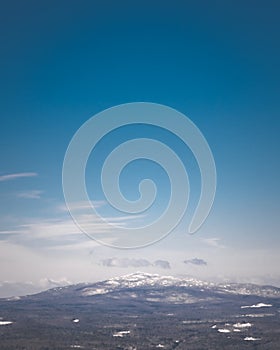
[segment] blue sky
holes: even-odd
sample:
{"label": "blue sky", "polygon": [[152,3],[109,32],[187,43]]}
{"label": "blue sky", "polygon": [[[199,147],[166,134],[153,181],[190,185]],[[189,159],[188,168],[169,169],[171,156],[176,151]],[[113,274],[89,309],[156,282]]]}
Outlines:
{"label": "blue sky", "polygon": [[[278,269],[279,263],[279,158],[280,140],[279,102],[280,60],[278,1],[213,1],[140,1],[62,1],[14,1],[2,3],[0,12],[1,42],[1,72],[0,185],[1,259],[0,280],[37,280],[41,278],[66,278],[72,281],[83,279],[92,280],[133,270],[133,265],[127,268],[102,266],[101,260],[107,258],[126,259],[169,260],[171,268],[163,273],[178,274],[195,274],[205,278],[219,275],[234,278],[268,278],[271,282],[280,284]],[[119,104],[137,101],[160,103],[174,108],[188,116],[200,129],[208,141],[216,161],[218,180],[216,199],[210,216],[200,231],[192,238],[178,230],[164,241],[146,249],[128,252],[119,251],[98,245],[90,241],[71,226],[71,218],[63,208],[63,195],[61,181],[62,163],[68,144],[76,130],[93,115],[105,109]],[[142,133],[151,136],[154,130],[127,130],[111,136],[111,145]],[[127,178],[137,178],[129,183],[124,180],[123,191],[128,196],[134,197],[133,187],[139,174],[139,166],[133,165]],[[193,258],[204,259],[208,264],[197,267],[182,262]],[[157,169],[145,164],[142,171],[156,176]],[[180,153],[182,145],[175,140],[169,139],[171,146]],[[163,176],[158,177],[164,191],[163,198],[168,195]],[[31,173],[37,176],[9,177],[5,175]],[[156,272],[162,272],[158,265],[146,268]],[[155,137],[170,138],[157,132]],[[102,158],[102,151],[94,159]]]}

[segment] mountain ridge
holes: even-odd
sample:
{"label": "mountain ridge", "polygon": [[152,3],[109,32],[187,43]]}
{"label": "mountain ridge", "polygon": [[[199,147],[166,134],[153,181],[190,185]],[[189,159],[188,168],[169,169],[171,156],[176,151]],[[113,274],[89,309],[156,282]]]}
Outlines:
{"label": "mountain ridge", "polygon": [[56,287],[47,290],[42,292],[30,295],[31,296],[46,294],[52,294],[57,296],[69,292],[76,292],[77,296],[82,297],[91,297],[101,295],[107,295],[126,290],[131,290],[146,289],[144,290],[154,289],[175,288],[183,290],[188,290],[204,292],[209,292],[226,295],[255,296],[269,298],[280,298],[280,288],[268,285],[260,285],[249,283],[216,283],[199,280],[192,277],[184,278],[180,278],[172,276],[146,273],[146,272],[137,271],[133,273],[107,279],[102,281],[94,282],[87,282]]}

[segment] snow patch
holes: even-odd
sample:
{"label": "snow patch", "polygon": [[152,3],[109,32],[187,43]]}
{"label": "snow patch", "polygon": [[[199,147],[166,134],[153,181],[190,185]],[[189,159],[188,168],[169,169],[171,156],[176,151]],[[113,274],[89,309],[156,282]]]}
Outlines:
{"label": "snow patch", "polygon": [[85,296],[86,296],[103,295],[109,293],[110,291],[110,290],[103,288],[86,288],[83,292],[82,294]]}
{"label": "snow patch", "polygon": [[218,329],[218,332],[223,333],[230,333],[230,330],[226,329]]}
{"label": "snow patch", "polygon": [[247,314],[243,316],[247,317],[256,318],[269,317],[274,316],[276,315],[272,313],[268,313],[264,314],[266,313],[263,313],[259,314]]}
{"label": "snow patch", "polygon": [[113,337],[124,337],[126,335],[130,334],[130,333],[129,329],[128,331],[123,331],[115,332],[113,335]]}
{"label": "snow patch", "polygon": [[0,326],[3,325],[9,325],[13,323],[12,321],[0,321]]}
{"label": "snow patch", "polygon": [[252,324],[248,322],[249,323],[237,323],[233,325],[233,327],[238,328],[248,328],[252,326]]}
{"label": "snow patch", "polygon": [[259,304],[255,304],[250,306],[241,306],[241,309],[250,308],[257,308],[268,307],[272,307],[272,304],[258,303]]}
{"label": "snow patch", "polygon": [[247,341],[254,341],[261,340],[261,338],[247,337],[245,337],[244,340]]}
{"label": "snow patch", "polygon": [[14,297],[6,298],[7,301],[17,301],[21,299],[21,297],[17,296],[12,296]]}

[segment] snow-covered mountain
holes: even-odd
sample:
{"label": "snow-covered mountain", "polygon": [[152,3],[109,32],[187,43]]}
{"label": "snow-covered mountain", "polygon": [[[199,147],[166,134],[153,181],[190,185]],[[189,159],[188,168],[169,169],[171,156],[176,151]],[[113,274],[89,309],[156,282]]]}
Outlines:
{"label": "snow-covered mountain", "polygon": [[115,291],[125,289],[150,288],[179,287],[208,287],[212,285],[209,283],[194,279],[182,279],[176,278],[172,276],[163,276],[156,274],[152,274],[140,272],[135,273],[126,275],[112,278],[102,282],[87,287],[82,291],[83,295],[87,296],[99,294],[106,294]]}
{"label": "snow-covered mountain", "polygon": [[101,282],[80,284],[64,287],[59,287],[51,289],[49,292],[56,295],[75,292],[79,297],[88,297],[100,295],[105,295],[109,296],[110,294],[123,292],[124,293],[133,292],[131,293],[156,290],[159,292],[170,291],[176,289],[178,293],[185,293],[196,292],[208,294],[211,293],[217,296],[230,295],[256,296],[270,298],[276,298],[280,297],[280,288],[269,286],[261,286],[253,284],[232,283],[222,284],[217,284],[200,280],[193,278],[178,278],[171,276],[165,276],[140,272],[112,278]]}
{"label": "snow-covered mountain", "polygon": [[[29,349],[42,349],[47,347],[51,349],[68,349],[75,347],[90,349],[150,350],[162,347],[166,349],[207,349],[211,350],[222,349],[256,349],[255,344],[260,349],[279,349],[280,310],[280,289],[269,286],[259,286],[251,284],[216,284],[198,280],[194,278],[178,278],[139,272],[94,283],[84,283],[62,287],[58,286],[44,292],[15,299],[0,299],[0,331],[5,335],[1,340],[1,349],[8,348],[7,344],[13,344],[15,335],[19,345]],[[37,345],[39,333],[41,337],[41,346]]]}

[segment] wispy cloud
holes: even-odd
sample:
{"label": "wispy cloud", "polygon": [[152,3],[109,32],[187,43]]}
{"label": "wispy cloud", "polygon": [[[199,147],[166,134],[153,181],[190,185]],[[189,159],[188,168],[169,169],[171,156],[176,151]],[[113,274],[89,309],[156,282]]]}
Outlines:
{"label": "wispy cloud", "polygon": [[88,200],[90,201],[83,201],[71,203],[68,203],[68,207],[64,204],[62,204],[58,205],[57,210],[59,212],[69,212],[69,209],[74,212],[84,212],[82,213],[92,212],[93,208],[98,209],[96,208],[100,208],[106,205],[108,203],[105,201],[92,201]]}
{"label": "wispy cloud", "polygon": [[41,193],[42,195],[43,191],[37,190],[29,190],[31,191],[26,191],[17,193],[17,195],[15,195],[19,198],[32,199],[40,199],[41,197]]}
{"label": "wispy cloud", "polygon": [[2,175],[0,177],[0,182],[13,180],[16,179],[20,178],[33,177],[38,176],[38,174],[34,172],[26,172],[22,173],[17,173]]}
{"label": "wispy cloud", "polygon": [[[115,232],[115,227],[111,225],[125,226],[130,221],[134,220],[134,217],[129,216],[115,217],[107,217],[108,221],[113,224],[107,224],[96,215],[92,214],[90,215],[84,214],[84,210],[76,216],[79,226],[77,226],[71,216],[66,214],[61,206],[54,217],[50,218],[26,218],[22,219],[14,218],[10,218],[11,224],[6,229],[4,226],[0,232],[0,240],[12,242],[24,246],[43,248],[58,249],[71,246],[75,249],[87,243],[92,245],[88,237],[99,240],[108,244],[113,245],[118,238]],[[28,198],[37,198],[38,193],[28,193]],[[90,234],[84,235],[81,228]]]}
{"label": "wispy cloud", "polygon": [[225,246],[224,245],[220,243],[221,239],[216,237],[211,237],[213,238],[207,238],[201,239],[202,242],[209,246],[219,248],[225,248]]}
{"label": "wispy cloud", "polygon": [[207,264],[207,263],[204,259],[196,258],[191,258],[193,259],[188,259],[183,262],[186,264],[190,264],[202,266],[204,265],[205,267]]}

